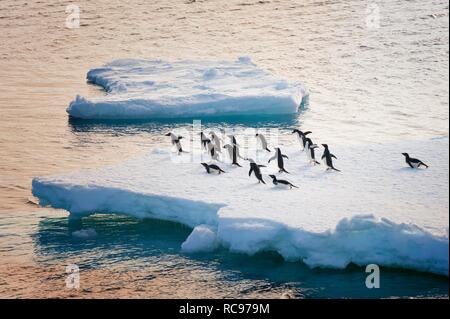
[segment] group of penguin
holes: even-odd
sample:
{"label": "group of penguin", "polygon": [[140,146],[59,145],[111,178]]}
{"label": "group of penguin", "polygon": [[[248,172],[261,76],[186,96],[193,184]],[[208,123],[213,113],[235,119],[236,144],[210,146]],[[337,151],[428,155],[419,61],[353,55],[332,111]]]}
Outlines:
{"label": "group of penguin", "polygon": [[[222,146],[221,140],[215,132],[211,131],[208,138],[202,131],[200,134],[201,147],[208,152],[212,160],[218,161],[222,149],[226,149],[231,160],[231,165],[242,167],[238,161],[240,159],[248,161],[250,166],[249,177],[253,173],[259,183],[266,184],[260,169],[267,166],[258,164],[252,159],[242,157],[239,152],[239,146],[234,135],[229,135],[230,143]],[[297,135],[303,150],[307,152],[308,159],[312,165],[320,164],[315,157],[315,149],[318,148],[307,135],[312,133],[309,131],[303,132],[295,128],[291,133]],[[278,168],[280,173],[289,173],[284,166],[284,159],[289,159],[288,156],[282,153],[280,148],[276,146],[274,154],[268,161],[269,164],[273,159],[277,161]],[[341,171],[334,167],[333,160],[337,157],[330,152],[327,144],[322,144],[324,151],[321,158],[327,167],[327,170]],[[171,143],[177,148],[178,154],[185,153],[183,149],[180,141],[183,137],[170,132],[165,135],[171,137]],[[285,179],[279,179],[274,175],[268,175],[272,179],[272,183],[276,186],[282,186],[291,188],[299,188]],[[226,172],[216,164],[210,164],[202,162],[201,164],[205,169],[208,174],[215,173],[220,174]],[[271,152],[268,146],[267,140],[263,134],[257,133],[255,136],[261,146],[261,150]]]}
{"label": "group of penguin", "polygon": [[[264,180],[260,169],[267,166],[256,163],[252,158],[243,158],[239,152],[239,146],[234,135],[229,135],[230,140],[230,144],[223,145],[223,149],[226,149],[232,162],[231,165],[242,167],[238,162],[238,159],[247,160],[250,166],[249,177],[253,173],[259,183],[266,184]],[[214,131],[211,131],[208,138],[203,132],[200,132],[201,147],[208,152],[212,160],[218,161],[222,148],[221,141]],[[297,129],[293,129],[292,134],[296,134],[300,142],[302,148],[307,154],[310,164],[315,165],[320,163],[316,160],[315,151],[319,146],[312,141],[308,135],[313,132],[307,131],[303,132]],[[328,170],[332,170],[340,172],[341,171],[333,166],[333,159],[338,159],[335,155],[331,153],[327,144],[322,144],[324,150],[321,158]],[[280,148],[276,146],[274,155],[268,161],[268,163],[276,159],[279,170],[279,173],[289,173],[284,167],[284,159],[289,159],[288,156],[282,153]],[[410,157],[408,153],[402,153],[405,157],[406,163],[412,168],[418,168],[422,166],[428,168],[429,166],[422,161],[418,159]],[[176,146],[178,154],[186,153],[183,149],[180,141],[183,137],[170,132],[165,135],[171,138],[172,145]],[[216,164],[210,164],[202,162],[201,164],[205,169],[208,174],[215,173],[220,174],[226,172]],[[286,186],[290,188],[299,188],[287,180],[279,179],[274,175],[269,175],[272,179],[272,183],[276,186]],[[258,133],[255,135],[263,151],[272,152],[268,147],[267,140],[263,134]]]}

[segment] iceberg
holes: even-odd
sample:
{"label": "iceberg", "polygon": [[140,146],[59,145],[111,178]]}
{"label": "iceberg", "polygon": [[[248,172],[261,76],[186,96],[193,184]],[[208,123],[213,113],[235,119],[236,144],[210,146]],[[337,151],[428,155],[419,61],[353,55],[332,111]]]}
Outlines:
{"label": "iceberg", "polygon": [[[250,255],[263,251],[275,251],[288,261],[301,261],[312,267],[344,268],[351,263],[363,266],[373,263],[383,266],[405,268],[448,276],[449,255],[448,218],[448,137],[430,140],[370,145],[332,145],[332,152],[337,155],[336,165],[343,173],[325,171],[323,165],[310,166],[304,152],[295,144],[280,145],[287,156],[286,167],[290,174],[280,174],[281,178],[288,180],[301,188],[292,190],[276,188],[270,181],[268,174],[279,174],[275,163],[266,164],[271,153],[255,150],[257,162],[267,165],[262,171],[266,184],[258,184],[254,176],[248,177],[248,162],[241,160],[242,167],[232,166],[224,153],[219,163],[225,172],[219,175],[207,174],[200,162],[209,158],[193,159],[192,152],[179,155],[168,149],[154,149],[142,157],[132,158],[121,164],[55,176],[34,178],[31,189],[41,204],[67,210],[75,218],[97,213],[120,213],[142,218],[153,218],[177,222],[194,229],[181,248],[187,253],[211,251],[219,247]],[[430,169],[413,170],[407,167],[401,154],[403,148],[426,159]]]}
{"label": "iceberg", "polygon": [[97,120],[122,120],[205,117],[236,115],[259,115],[294,114],[308,102],[308,91],[299,83],[288,83],[285,79],[280,79],[257,67],[247,58],[241,58],[234,62],[182,61],[171,62],[158,60],[142,60],[128,59],[111,62],[103,67],[90,70],[87,75],[87,80],[91,83],[102,87],[106,91],[105,95],[93,99],[77,96],[67,109],[67,113],[74,118]]}

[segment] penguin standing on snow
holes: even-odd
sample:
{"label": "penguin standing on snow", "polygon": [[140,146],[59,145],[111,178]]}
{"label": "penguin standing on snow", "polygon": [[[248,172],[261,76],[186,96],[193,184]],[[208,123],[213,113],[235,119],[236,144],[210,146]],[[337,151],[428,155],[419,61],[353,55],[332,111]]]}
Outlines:
{"label": "penguin standing on snow", "polygon": [[254,160],[250,158],[251,159],[247,159],[250,163],[249,177],[250,177],[252,172],[253,172],[255,176],[258,180],[258,183],[261,183],[266,184],[262,177],[262,175],[260,169],[262,167],[267,167],[265,166],[256,164]]}
{"label": "penguin standing on snow", "polygon": [[228,135],[229,139],[230,137],[231,143],[233,146],[235,145],[238,146],[240,145],[238,144],[234,135]]}
{"label": "penguin standing on snow", "polygon": [[220,153],[221,151],[221,142],[219,138],[215,133],[216,132],[211,131],[210,134],[212,143],[214,144],[215,151]]}
{"label": "penguin standing on snow", "polygon": [[178,136],[171,132],[168,133],[164,135],[166,136],[170,136],[172,145],[175,145],[177,140],[178,141],[180,140],[184,137],[180,136]]}
{"label": "penguin standing on snow", "polygon": [[333,166],[333,162],[332,158],[338,159],[334,155],[330,153],[329,149],[327,144],[322,144],[322,145],[325,149],[321,158],[327,167],[327,171],[331,169],[339,172],[341,171],[337,169]]}
{"label": "penguin standing on snow", "polygon": [[237,145],[238,144],[229,145],[231,144],[227,144],[223,146],[223,147],[227,149],[229,156],[232,161],[232,165],[235,165],[241,167],[237,160],[238,158],[242,158],[239,153],[239,149]]}
{"label": "penguin standing on snow", "polygon": [[286,155],[282,154],[280,148],[275,148],[275,155],[269,159],[268,163],[270,163],[272,160],[277,159],[278,169],[279,167],[279,172],[281,172],[290,173],[284,169],[284,158],[289,159]]}
{"label": "penguin standing on snow", "polygon": [[265,136],[262,134],[258,133],[255,135],[257,139],[260,143],[263,150],[265,150],[269,152],[271,152],[269,148],[268,150],[267,143]]}
{"label": "penguin standing on snow", "polygon": [[318,148],[318,146],[312,142],[313,141],[309,138],[306,138],[305,141],[305,145],[306,153],[310,163],[314,164],[321,164],[315,160],[315,148]]}
{"label": "penguin standing on snow", "polygon": [[272,181],[275,186],[288,186],[291,190],[294,186],[294,188],[299,188],[288,181],[286,180],[281,180],[277,179],[275,175],[270,175],[268,176],[272,178]]}
{"label": "penguin standing on snow", "polygon": [[218,174],[225,173],[218,165],[213,164],[201,163],[201,165],[203,165],[206,170],[207,173],[209,174],[213,172],[217,172]]}
{"label": "penguin standing on snow", "polygon": [[415,158],[411,158],[408,153],[403,153],[401,154],[405,156],[405,160],[408,165],[412,168],[418,168],[421,166],[425,166],[427,169],[429,166],[420,160]]}
{"label": "penguin standing on snow", "polygon": [[205,149],[207,149],[207,143],[212,141],[208,138],[206,136],[203,132],[200,132],[201,142],[202,147]]}
{"label": "penguin standing on snow", "polygon": [[180,139],[177,139],[172,142],[175,144],[175,145],[177,149],[178,153],[179,156],[182,153],[188,153],[184,151],[183,151],[180,141]]}
{"label": "penguin standing on snow", "polygon": [[303,132],[297,129],[294,129],[292,132],[292,134],[296,133],[297,134],[303,148],[303,151],[305,148],[306,138],[307,135],[313,133],[310,131]]}
{"label": "penguin standing on snow", "polygon": [[315,144],[307,144],[307,155],[311,164],[315,165],[317,164],[321,165],[320,164],[315,158],[315,149],[319,147]]}
{"label": "penguin standing on snow", "polygon": [[207,148],[208,152],[210,155],[212,160],[218,160],[218,154],[216,150],[215,145],[210,141],[208,141],[207,144]]}

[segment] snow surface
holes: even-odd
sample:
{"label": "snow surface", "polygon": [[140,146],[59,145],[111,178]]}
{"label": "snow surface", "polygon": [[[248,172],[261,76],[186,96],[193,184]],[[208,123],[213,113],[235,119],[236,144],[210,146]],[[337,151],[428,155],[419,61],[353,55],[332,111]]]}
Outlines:
{"label": "snow surface", "polygon": [[107,91],[107,95],[90,100],[80,96],[70,103],[67,111],[71,117],[86,119],[143,119],[204,116],[243,115],[248,114],[294,114],[305,102],[308,95],[304,87],[298,83],[289,83],[258,68],[247,58],[243,57],[235,62],[222,62],[186,61],[170,62],[158,60],[154,61],[129,59],[115,61],[103,67],[90,70],[87,75],[88,81],[102,87]]}
{"label": "snow surface", "polygon": [[[448,276],[448,226],[449,222],[448,209],[449,200],[448,175],[448,137],[429,140],[372,145],[330,145],[330,151],[338,157],[334,165],[343,172],[326,172],[323,165],[311,166],[297,141],[280,147],[289,157],[284,166],[291,174],[277,174],[276,160],[267,164],[267,160],[273,153],[258,151],[257,162],[268,166],[262,170],[267,185],[258,184],[254,176],[248,177],[248,162],[241,160],[242,168],[231,166],[227,158],[218,164],[227,172],[220,175],[206,173],[199,160],[192,162],[193,153],[175,154],[172,150],[156,149],[141,158],[133,158],[119,165],[58,176],[33,179],[33,194],[39,198],[41,205],[49,205],[67,210],[74,216],[82,216],[94,213],[122,213],[141,218],[155,218],[179,222],[192,227],[193,231],[182,247],[185,252],[210,251],[220,245],[233,251],[251,254],[261,251],[276,251],[289,261],[301,260],[312,267],[324,267],[343,268],[351,262],[364,266],[370,263],[426,271]],[[406,151],[430,164],[430,169],[412,169],[407,166],[401,153]],[[275,187],[267,175],[273,172],[301,188],[289,190]],[[323,148],[316,151],[319,159]]]}

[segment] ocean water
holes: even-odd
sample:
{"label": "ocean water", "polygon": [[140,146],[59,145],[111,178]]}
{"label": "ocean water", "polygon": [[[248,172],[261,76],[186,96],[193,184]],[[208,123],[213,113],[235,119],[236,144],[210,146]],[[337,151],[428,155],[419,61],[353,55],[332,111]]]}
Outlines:
{"label": "ocean water", "polygon": [[[197,1],[193,3],[182,1],[130,1],[126,3],[107,1],[77,1],[80,11],[80,27],[74,29],[66,28],[66,3],[62,1],[5,1],[0,3],[0,168],[0,257],[2,261],[0,295],[7,297],[134,297],[279,297],[285,293],[299,298],[344,297],[448,297],[448,278],[398,269],[383,270],[382,289],[367,289],[364,284],[366,274],[362,268],[350,265],[346,270],[310,269],[300,263],[288,263],[275,254],[263,253],[252,257],[223,251],[206,254],[187,255],[180,252],[180,246],[192,230],[178,224],[149,220],[141,221],[122,216],[93,216],[83,220],[83,228],[94,228],[98,236],[86,239],[69,237],[73,226],[66,212],[36,207],[31,192],[31,178],[119,162],[128,157],[147,152],[149,148],[169,144],[161,133],[173,128],[191,125],[190,119],[171,121],[84,121],[69,119],[64,109],[77,94],[94,97],[104,94],[100,89],[85,83],[86,71],[118,58],[181,59],[234,59],[243,55],[250,56],[257,65],[281,77],[303,83],[310,90],[310,106],[296,116],[205,119],[204,124],[211,128],[278,127],[287,140],[291,127],[299,127],[313,131],[316,138],[330,143],[350,143],[369,145],[387,141],[421,140],[448,136],[448,2],[444,1],[370,1],[354,0],[343,3],[331,1]],[[81,267],[81,291],[71,291],[64,288],[65,266],[74,262]],[[373,13],[373,3],[379,11],[379,24],[367,20]]]}

